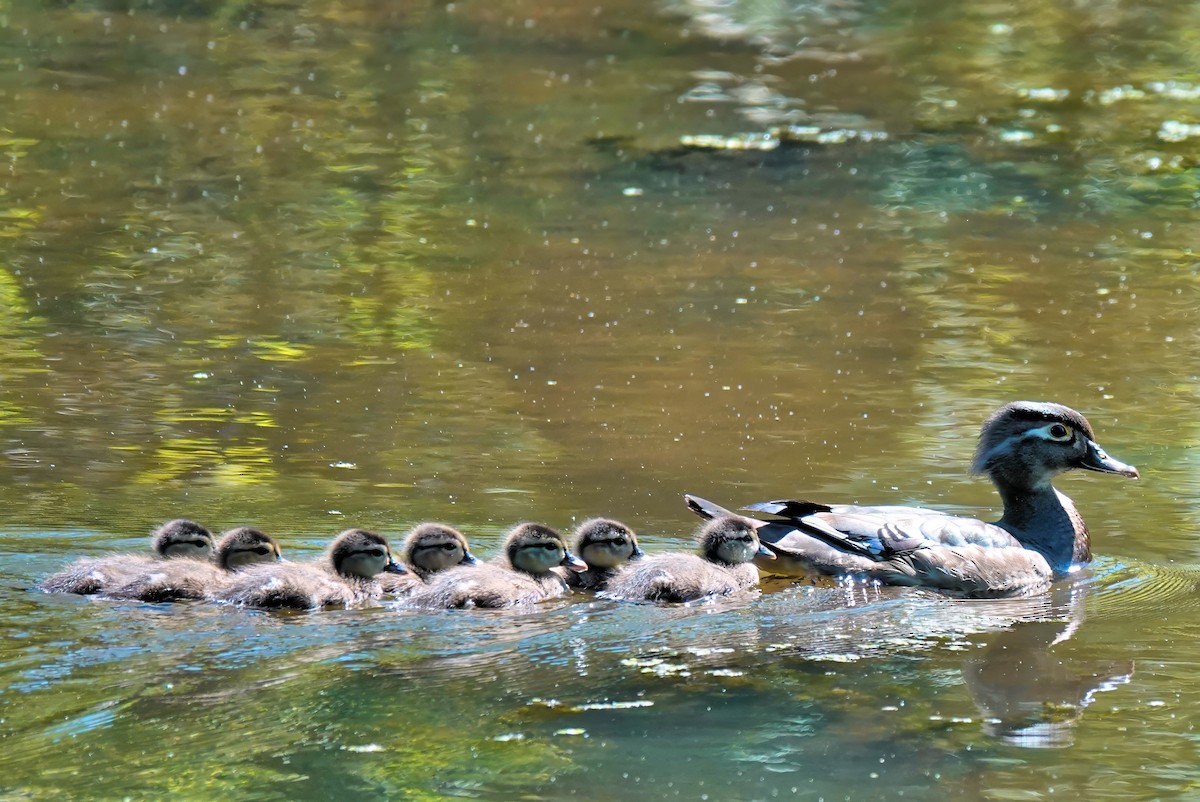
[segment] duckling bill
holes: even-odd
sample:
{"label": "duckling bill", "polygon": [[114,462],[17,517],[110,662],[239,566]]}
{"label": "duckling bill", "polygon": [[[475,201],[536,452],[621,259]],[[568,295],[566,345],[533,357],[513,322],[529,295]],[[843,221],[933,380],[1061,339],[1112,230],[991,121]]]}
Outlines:
{"label": "duckling bill", "polygon": [[[743,509],[773,516],[765,519],[745,518],[778,559],[758,565],[770,573],[794,576],[850,576],[886,584],[920,586],[968,597],[1016,596],[1037,593],[1091,559],[1089,531],[1071,499],[1051,486],[1054,476],[1076,468],[1138,479],[1138,470],[1110,456],[1099,446],[1090,423],[1074,409],[1055,403],[1020,401],[1003,405],[983,423],[971,470],[991,478],[1004,504],[1004,515],[994,524],[917,507],[830,505],[807,501],[783,500],[751,504]],[[734,514],[718,505],[689,494],[685,499],[692,510],[705,519]]]}

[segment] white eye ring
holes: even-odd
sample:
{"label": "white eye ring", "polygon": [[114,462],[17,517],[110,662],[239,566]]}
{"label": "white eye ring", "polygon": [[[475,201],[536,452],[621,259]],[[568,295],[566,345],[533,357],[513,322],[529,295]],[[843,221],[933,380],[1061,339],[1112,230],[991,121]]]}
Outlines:
{"label": "white eye ring", "polygon": [[1043,429],[1049,439],[1062,442],[1069,441],[1074,436],[1071,428],[1059,423],[1049,425]]}

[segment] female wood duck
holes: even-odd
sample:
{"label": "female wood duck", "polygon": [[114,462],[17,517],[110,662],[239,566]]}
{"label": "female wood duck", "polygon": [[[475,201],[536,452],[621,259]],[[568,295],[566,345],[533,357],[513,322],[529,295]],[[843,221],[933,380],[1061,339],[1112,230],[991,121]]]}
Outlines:
{"label": "female wood duck", "polygon": [[279,562],[250,566],[238,572],[208,596],[214,600],[261,608],[313,609],[331,605],[352,606],[380,597],[381,589],[375,578],[380,572],[404,572],[403,568],[393,558],[386,539],[380,535],[361,529],[349,529],[337,535],[325,556],[320,562]]}
{"label": "female wood duck", "polygon": [[[1111,457],[1097,444],[1090,423],[1079,413],[1061,404],[1021,401],[1002,406],[984,422],[971,470],[991,477],[1005,505],[1003,516],[994,524],[926,509],[897,506],[826,505],[807,501],[774,501],[749,505],[745,509],[777,516],[768,520],[748,519],[778,559],[759,566],[771,573],[798,576],[824,575],[857,577],[889,584],[927,587],[967,597],[1029,595],[1046,589],[1053,579],[1063,576],[1091,559],[1089,532],[1071,500],[1050,484],[1055,475],[1078,467],[1138,479],[1138,470]],[[684,496],[690,508],[705,519],[730,512],[695,496]]]}
{"label": "female wood duck", "polygon": [[560,565],[576,571],[586,570],[588,566],[570,552],[561,535],[556,530],[541,524],[522,522],[507,535],[503,553],[489,563],[477,566],[454,567],[435,575],[427,587],[414,592],[408,599],[415,606],[447,609],[469,607],[498,608],[534,602],[567,594],[569,589],[563,579],[550,569]]}
{"label": "female wood duck", "polygon": [[139,574],[160,566],[163,560],[181,557],[207,561],[213,552],[213,538],[208,529],[193,521],[185,519],[175,519],[161,525],[152,535],[153,556],[134,554],[121,554],[78,560],[66,569],[45,579],[38,587],[48,593],[98,594],[121,586]]}
{"label": "female wood duck", "polygon": [[639,547],[636,535],[628,526],[609,518],[595,518],[582,522],[575,534],[575,551],[588,566],[587,570],[578,572],[562,568],[554,569],[572,588],[587,590],[602,590],[617,569],[629,562],[646,556]]}
{"label": "female wood duck", "polygon": [[670,552],[649,556],[625,565],[610,578],[602,595],[612,598],[635,601],[689,602],[712,596],[725,595],[755,587],[759,578],[758,570],[751,562],[757,555],[770,560],[773,554],[762,546],[751,522],[744,517],[730,514],[715,517],[697,532],[701,554]]}
{"label": "female wood duck", "polygon": [[467,540],[459,530],[446,524],[426,522],[416,525],[406,537],[401,553],[407,572],[400,574],[382,574],[378,578],[384,593],[390,595],[399,595],[411,592],[423,586],[437,573],[456,566],[472,566],[480,564],[479,560],[471,554]]}
{"label": "female wood duck", "polygon": [[279,546],[268,534],[249,526],[229,530],[218,540],[213,562],[194,559],[177,559],[156,561],[121,585],[104,591],[105,596],[117,599],[135,599],[148,602],[163,602],[190,599],[203,599],[228,580],[232,573],[253,564],[276,562],[282,559]]}

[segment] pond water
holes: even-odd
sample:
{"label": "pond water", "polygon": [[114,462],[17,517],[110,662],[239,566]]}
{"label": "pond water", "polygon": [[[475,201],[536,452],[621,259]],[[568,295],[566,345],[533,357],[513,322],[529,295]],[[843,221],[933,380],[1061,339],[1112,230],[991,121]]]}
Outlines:
{"label": "pond water", "polygon": [[[1200,517],[1200,213],[1200,11],[1191,4],[743,2],[216,2],[212,0],[2,1],[0,5],[0,544],[6,571],[0,591],[0,797],[18,799],[327,799],[615,799],[1163,798],[1197,793]],[[922,505],[988,518],[999,514],[993,490],[966,471],[980,422],[999,404],[1019,398],[1061,401],[1087,414],[1108,451],[1142,470],[1141,483],[1092,474],[1061,480],[1091,525],[1096,562],[1044,597],[965,603],[911,590],[767,583],[761,596],[686,606],[624,605],[580,597],[513,612],[354,610],[283,616],[200,604],[142,605],[38,594],[33,583],[76,557],[143,548],[157,522],[186,515],[218,530],[251,522],[277,535],[289,557],[310,555],[350,524],[397,536],[425,518],[457,523],[487,556],[514,522],[534,518],[565,529],[601,513],[633,525],[647,550],[687,546],[695,524],[681,500],[690,491],[732,506],[777,497]]]}

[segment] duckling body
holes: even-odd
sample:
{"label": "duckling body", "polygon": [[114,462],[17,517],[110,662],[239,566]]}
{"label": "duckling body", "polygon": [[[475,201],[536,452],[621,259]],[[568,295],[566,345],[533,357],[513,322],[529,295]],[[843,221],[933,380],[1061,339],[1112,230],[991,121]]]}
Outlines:
{"label": "duckling body", "polygon": [[728,595],[756,587],[759,579],[758,570],[751,561],[760,553],[769,554],[760,544],[754,528],[740,516],[715,517],[697,533],[701,554],[670,552],[648,556],[620,567],[608,581],[603,596],[630,601],[689,602],[712,596]]}
{"label": "duckling body", "polygon": [[239,576],[215,589],[210,596],[213,600],[264,609],[316,609],[329,606],[350,607],[370,597],[369,590],[360,590],[355,583],[336,576],[325,568],[299,562],[286,562],[276,565],[253,567],[240,572]]}
{"label": "duckling body", "polygon": [[160,602],[205,598],[228,580],[231,573],[251,565],[281,560],[279,546],[270,536],[253,527],[238,527],[223,534],[217,544],[213,563],[194,559],[177,559],[155,562],[143,571],[129,578],[124,584],[104,591],[104,595],[118,599],[135,599],[148,602]]}
{"label": "duckling body", "polygon": [[203,526],[187,519],[176,519],[159,526],[152,535],[152,543],[155,556],[132,554],[121,554],[78,560],[66,569],[45,579],[38,587],[48,593],[98,594],[122,586],[140,574],[164,565],[168,559],[190,558],[194,561],[208,559],[213,550],[212,534]]}
{"label": "duckling body", "polygon": [[334,605],[346,607],[355,606],[379,597],[383,591],[375,578],[380,572],[401,572],[405,570],[393,560],[386,538],[363,529],[349,529],[336,536],[323,560],[316,562],[282,562],[252,565],[236,573],[209,595],[213,600],[260,608],[314,609]]}
{"label": "duckling body", "polygon": [[522,523],[508,534],[503,553],[491,562],[476,566],[459,566],[437,573],[425,587],[414,592],[409,601],[416,606],[447,609],[472,607],[499,608],[531,603],[564,595],[570,591],[566,583],[552,568],[562,565],[575,570],[586,570],[587,566],[569,551],[561,535],[552,528],[540,524]]}
{"label": "duckling body", "polygon": [[572,589],[595,591],[604,589],[610,579],[622,565],[645,556],[639,548],[636,535],[628,526],[609,518],[595,518],[583,522],[576,531],[575,552],[588,566],[587,570],[578,572],[559,567],[554,569]]}
{"label": "duckling body", "polygon": [[421,523],[412,529],[406,537],[401,553],[407,572],[402,574],[381,574],[378,580],[385,595],[404,595],[424,587],[435,574],[456,566],[476,566],[481,562],[471,554],[465,536],[454,527],[437,523]]}
{"label": "duckling body", "polygon": [[[1021,401],[1003,406],[983,423],[972,471],[988,475],[996,486],[1004,503],[1004,514],[995,524],[916,507],[839,505],[787,500],[751,504],[746,509],[776,516],[765,520],[747,518],[777,559],[759,566],[770,573],[795,576],[850,576],[886,584],[920,586],[969,597],[1028,595],[1046,590],[1054,579],[1091,560],[1089,531],[1071,500],[1050,485],[1054,475],[1077,468],[1138,478],[1137,470],[1107,455],[1097,443],[1091,426],[1080,413],[1059,404]],[[687,505],[704,518],[733,514],[716,504],[686,495]]]}

